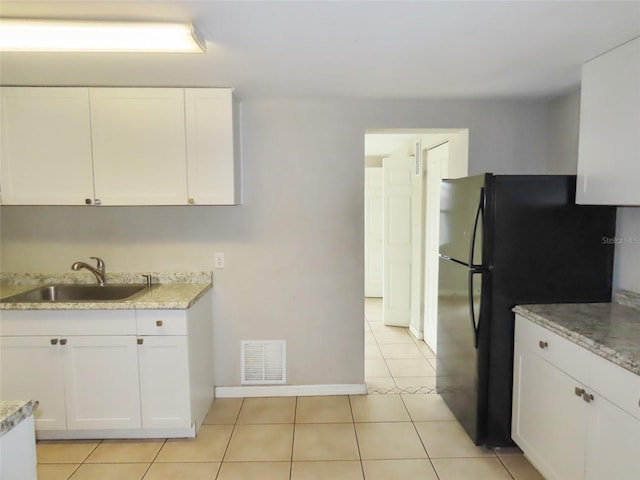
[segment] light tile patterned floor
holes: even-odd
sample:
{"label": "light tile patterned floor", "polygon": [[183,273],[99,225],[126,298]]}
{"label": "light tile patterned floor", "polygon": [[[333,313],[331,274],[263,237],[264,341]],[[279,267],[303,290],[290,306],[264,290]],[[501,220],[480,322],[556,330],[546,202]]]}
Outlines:
{"label": "light tile patterned floor", "polygon": [[[384,395],[215,399],[196,439],[75,441],[37,442],[39,480],[414,480],[543,480],[518,449],[495,452],[474,445],[438,395],[433,393],[415,393],[416,388],[433,391],[433,375],[424,365],[434,368],[433,355],[397,329],[389,336],[378,319],[367,319],[368,334],[392,343],[374,343],[379,355],[379,376],[366,377],[369,386],[371,381],[389,386],[375,389]],[[415,367],[408,376],[392,376],[392,371],[405,373],[399,365]],[[408,364],[386,364],[390,360],[417,360]],[[407,345],[406,351],[397,345]]]}
{"label": "light tile patterned floor", "polygon": [[366,298],[365,303],[365,380],[369,394],[373,395],[380,394],[401,393],[418,394],[435,393],[436,358],[434,354],[425,342],[416,340],[409,332],[407,328],[385,326],[382,321],[382,300],[377,298]]}
{"label": "light tile patterned floor", "polygon": [[383,395],[228,399],[216,399],[196,439],[117,441],[72,441],[38,442],[39,480],[241,480],[472,480],[542,480],[518,450],[495,452],[474,445],[453,417],[440,397],[434,394],[388,394]]}

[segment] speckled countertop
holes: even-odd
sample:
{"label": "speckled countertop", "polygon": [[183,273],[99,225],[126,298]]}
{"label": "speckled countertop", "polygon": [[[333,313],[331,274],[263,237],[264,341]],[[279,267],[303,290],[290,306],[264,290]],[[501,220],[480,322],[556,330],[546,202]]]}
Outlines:
{"label": "speckled countertop", "polygon": [[[152,275],[154,284],[152,288],[123,301],[75,302],[0,303],[0,310],[83,310],[98,309],[103,310],[126,309],[187,309],[212,287],[212,272],[184,272],[176,273],[154,272]],[[0,298],[6,298],[32,289],[41,286],[54,284],[95,283],[91,276],[72,274],[2,274],[0,281]],[[107,275],[107,284],[140,283],[141,273],[113,273]]]}
{"label": "speckled countertop", "polygon": [[623,292],[623,296],[616,295],[616,303],[519,305],[514,308],[515,312],[538,324],[636,374],[640,376],[640,310],[633,307],[637,305],[631,292]]}
{"label": "speckled countertop", "polygon": [[16,400],[12,401],[4,400],[0,400],[0,437],[8,433],[11,429],[30,416],[35,408],[37,408],[37,402],[30,400]]}

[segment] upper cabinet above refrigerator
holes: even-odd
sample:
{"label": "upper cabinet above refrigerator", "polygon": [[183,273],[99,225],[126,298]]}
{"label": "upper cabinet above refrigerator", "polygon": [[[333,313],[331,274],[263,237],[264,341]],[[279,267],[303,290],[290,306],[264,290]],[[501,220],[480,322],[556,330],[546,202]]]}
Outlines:
{"label": "upper cabinet above refrigerator", "polygon": [[640,36],[589,61],[583,66],[582,77],[577,189],[576,194],[576,203],[587,204],[640,206],[640,152]]}

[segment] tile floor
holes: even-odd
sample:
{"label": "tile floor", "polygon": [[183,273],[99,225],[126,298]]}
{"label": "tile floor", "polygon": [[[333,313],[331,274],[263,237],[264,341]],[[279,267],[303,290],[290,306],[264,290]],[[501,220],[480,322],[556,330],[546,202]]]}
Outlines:
{"label": "tile floor", "polygon": [[357,396],[295,397],[228,399],[215,399],[196,439],[182,439],[130,441],[44,441],[37,444],[39,480],[239,480],[542,480],[540,476],[518,450],[494,452],[474,445],[437,394],[432,393],[435,373],[432,354],[400,329],[385,329],[375,317],[376,306],[367,302],[367,382],[373,394]]}
{"label": "tile floor", "polygon": [[434,354],[425,342],[416,340],[409,332],[407,328],[385,326],[382,321],[382,300],[375,298],[365,298],[365,380],[369,394],[410,393],[435,393],[436,358]]}

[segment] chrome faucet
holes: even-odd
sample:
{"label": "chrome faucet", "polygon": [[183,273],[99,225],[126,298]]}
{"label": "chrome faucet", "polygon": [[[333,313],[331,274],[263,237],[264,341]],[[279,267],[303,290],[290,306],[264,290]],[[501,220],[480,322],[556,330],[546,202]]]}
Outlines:
{"label": "chrome faucet", "polygon": [[76,262],[72,264],[71,269],[77,271],[84,268],[90,271],[95,276],[97,281],[100,286],[104,286],[105,280],[105,265],[104,261],[100,258],[96,257],[89,257],[92,259],[96,260],[98,266],[94,267],[84,262]]}

